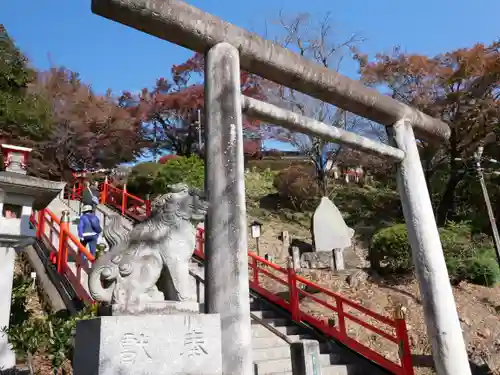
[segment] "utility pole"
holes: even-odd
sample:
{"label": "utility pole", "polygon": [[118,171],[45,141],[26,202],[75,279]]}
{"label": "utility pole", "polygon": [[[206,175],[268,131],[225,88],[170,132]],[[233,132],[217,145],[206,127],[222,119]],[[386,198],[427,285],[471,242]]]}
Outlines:
{"label": "utility pole", "polygon": [[201,120],[201,109],[198,109],[197,113],[198,115],[197,123],[198,137],[198,150],[201,157],[202,139]]}
{"label": "utility pole", "polygon": [[491,227],[493,236],[497,259],[498,263],[500,267],[500,237],[496,223],[495,217],[493,211],[489,197],[484,177],[483,169],[481,166],[482,155],[484,150],[484,146],[479,146],[477,150],[474,154],[475,165],[474,165],[481,187]]}
{"label": "utility pole", "polygon": [[157,134],[157,123],[158,122],[154,121],[154,130],[153,149],[153,159],[156,164],[158,161],[158,153]]}

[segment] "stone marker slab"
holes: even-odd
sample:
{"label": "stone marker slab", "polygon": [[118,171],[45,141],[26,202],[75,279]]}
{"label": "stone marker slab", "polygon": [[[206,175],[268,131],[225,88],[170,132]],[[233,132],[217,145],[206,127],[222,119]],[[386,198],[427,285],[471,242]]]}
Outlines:
{"label": "stone marker slab", "polygon": [[74,375],[211,375],[222,375],[221,344],[221,327],[219,314],[200,314],[198,315],[158,315],[136,316],[109,316],[77,322],[76,330],[74,365]]}
{"label": "stone marker slab", "polygon": [[315,251],[331,251],[335,249],[343,249],[351,246],[351,241],[354,231],[346,225],[340,212],[333,202],[328,197],[322,197],[321,201],[316,210],[313,217],[313,231]]}
{"label": "stone marker slab", "polygon": [[292,373],[298,375],[321,375],[320,353],[320,349],[319,342],[315,340],[299,340],[301,341],[294,342],[290,345],[292,365]]}
{"label": "stone marker slab", "polygon": [[313,252],[303,253],[300,258],[300,267],[307,269],[329,269],[331,264],[332,258],[332,251],[322,251],[318,252]]}
{"label": "stone marker slab", "polygon": [[334,252],[330,251],[310,252],[302,254],[300,258],[300,268],[311,269],[329,269],[339,271],[345,270],[344,253],[343,255],[344,249],[335,249]]}

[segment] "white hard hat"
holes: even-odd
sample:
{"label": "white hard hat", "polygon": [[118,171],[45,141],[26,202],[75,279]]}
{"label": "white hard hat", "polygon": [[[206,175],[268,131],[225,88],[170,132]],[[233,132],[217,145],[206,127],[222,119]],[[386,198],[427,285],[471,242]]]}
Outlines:
{"label": "white hard hat", "polygon": [[93,210],[92,206],[90,205],[85,205],[82,207],[82,211],[83,213],[88,212]]}

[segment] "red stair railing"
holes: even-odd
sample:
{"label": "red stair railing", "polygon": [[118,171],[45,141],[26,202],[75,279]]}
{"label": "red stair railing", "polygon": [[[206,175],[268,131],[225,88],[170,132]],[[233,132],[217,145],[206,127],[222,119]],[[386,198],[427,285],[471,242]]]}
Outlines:
{"label": "red stair railing", "polygon": [[[302,277],[296,274],[291,264],[284,268],[268,261],[252,252],[248,252],[249,262],[249,285],[252,290],[289,312],[294,321],[306,323],[320,331],[326,336],[334,338],[356,352],[396,375],[414,375],[413,364],[406,323],[404,316],[399,309],[393,318],[389,318],[368,309],[359,304]],[[149,216],[151,208],[149,200],[145,200],[130,194],[124,189],[120,189],[108,183],[107,178],[100,188],[101,193],[100,202],[111,206],[120,211],[124,216],[128,216],[136,220],[143,220]],[[360,342],[350,335],[348,325],[353,323],[361,326],[379,339],[386,340],[394,344],[399,357],[399,361],[388,358],[387,353],[380,353],[374,348]],[[194,255],[201,259],[205,259],[204,246],[204,229],[198,228],[198,244],[195,250]],[[305,311],[304,300],[326,310],[321,318]],[[81,191],[78,186],[71,189],[75,199],[79,199]],[[324,295],[327,299],[332,300],[333,304],[314,295],[311,290]]]}
{"label": "red stair railing", "polygon": [[[400,375],[414,375],[405,317],[399,314],[393,319],[383,316],[364,307],[359,304],[308,280],[296,274],[291,264],[284,268],[270,262],[254,253],[249,251],[249,284],[250,288],[268,300],[288,311],[294,321],[306,323],[314,327],[324,334],[341,342],[351,349],[393,373]],[[364,344],[349,336],[347,325],[349,321],[358,324],[379,337],[394,343],[400,359],[398,363]],[[318,306],[329,310],[325,318],[319,318],[301,310],[301,301],[306,297]],[[204,260],[204,229],[198,228],[199,240],[195,255]],[[306,291],[308,288],[324,294],[335,301],[335,306]],[[380,328],[363,320],[358,314],[366,315],[370,320],[384,327]],[[336,316],[336,324],[332,326],[329,322],[332,316]],[[274,281],[280,288],[270,286],[269,279]]]}
{"label": "red stair railing", "polygon": [[[151,212],[151,205],[149,199],[143,199],[127,192],[125,184],[123,189],[114,186],[108,182],[108,178],[106,178],[104,182],[99,185],[100,196],[99,203],[107,205],[119,211],[122,215],[133,219],[137,221],[141,221],[149,216]],[[84,192],[84,186],[81,180],[75,182],[72,187],[66,187],[65,198],[73,200],[81,200]]]}
{"label": "red stair railing", "polygon": [[66,277],[72,286],[79,298],[87,302],[93,302],[87,291],[83,286],[83,281],[87,278],[82,278],[82,272],[88,275],[90,271],[89,263],[82,260],[82,253],[91,263],[95,260],[92,255],[71,232],[68,223],[61,222],[50,210],[46,209],[39,211],[34,211],[30,218],[30,222],[36,229],[37,238],[46,246],[50,253],[49,258],[56,267],[58,273]]}

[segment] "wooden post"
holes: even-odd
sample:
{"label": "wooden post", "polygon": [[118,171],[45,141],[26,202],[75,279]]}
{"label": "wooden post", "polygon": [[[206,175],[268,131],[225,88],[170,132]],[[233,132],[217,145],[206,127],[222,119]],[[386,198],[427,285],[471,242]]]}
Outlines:
{"label": "wooden post", "polygon": [[295,246],[292,247],[292,251],[293,267],[295,272],[299,272],[301,270],[300,257],[300,252],[299,247]]}
{"label": "wooden post", "polygon": [[151,214],[151,205],[150,194],[147,194],[145,202],[146,210],[146,217],[149,217]]}
{"label": "wooden post", "polygon": [[338,297],[336,299],[335,297],[337,310],[337,315],[339,326],[339,332],[344,336],[348,336],[345,318],[345,313],[343,309],[343,302],[342,298]]}
{"label": "wooden post", "polygon": [[125,216],[125,214],[127,211],[127,197],[126,184],[124,184],[122,192],[122,208],[121,206],[122,215]]}
{"label": "wooden post", "polygon": [[400,361],[404,371],[404,375],[414,375],[412,356],[409,342],[408,335],[405,318],[406,318],[406,308],[400,304],[395,307],[394,313],[394,317],[396,325],[396,336],[398,340]]}
{"label": "wooden post", "polygon": [[108,176],[106,176],[103,184],[103,188],[101,193],[100,202],[102,204],[106,204],[107,200],[108,188]]}
{"label": "wooden post", "polygon": [[288,276],[289,298],[292,320],[296,321],[300,321],[300,314],[299,295],[297,287],[296,276],[293,266],[293,261],[292,257],[288,257],[287,268]]}
{"label": "wooden post", "polygon": [[259,286],[259,273],[258,262],[257,258],[253,257],[252,260],[253,281],[253,283],[256,285],[254,286]]}
{"label": "wooden post", "polygon": [[37,224],[36,237],[41,240],[43,239],[44,232],[45,228],[45,209],[42,209],[37,212]]}
{"label": "wooden post", "polygon": [[54,239],[54,221],[52,216],[50,216],[49,219],[50,223],[49,228],[49,240],[51,245],[55,247],[58,246],[59,241],[57,244],[57,245],[53,243],[55,242]]}
{"label": "wooden post", "polygon": [[68,253],[67,250],[67,240],[69,229],[69,219],[70,221],[69,211],[63,211],[60,222],[59,244],[58,248],[57,269],[58,273],[62,274],[66,270]]}

